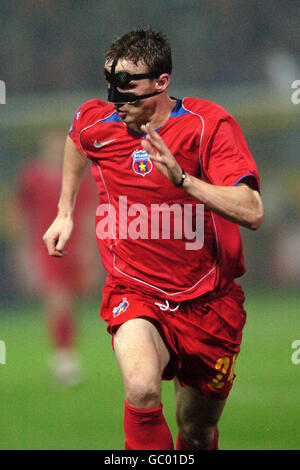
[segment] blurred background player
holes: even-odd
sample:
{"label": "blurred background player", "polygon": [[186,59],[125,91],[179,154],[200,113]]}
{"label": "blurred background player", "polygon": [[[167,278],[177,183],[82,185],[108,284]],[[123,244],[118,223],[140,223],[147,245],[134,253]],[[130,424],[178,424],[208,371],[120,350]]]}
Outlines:
{"label": "blurred background player", "polygon": [[42,236],[49,224],[49,220],[55,216],[61,187],[61,170],[65,139],[65,133],[58,131],[49,132],[39,143],[37,157],[25,164],[19,173],[17,180],[16,196],[13,210],[15,238],[18,242],[16,246],[17,263],[19,269],[20,281],[28,291],[44,300],[46,313],[48,334],[51,342],[52,352],[49,365],[55,378],[66,385],[76,385],[81,379],[80,363],[75,350],[76,340],[76,304],[79,296],[83,296],[93,290],[96,269],[93,264],[95,244],[91,214],[94,214],[96,197],[96,187],[94,182],[87,171],[78,195],[80,203],[75,216],[77,222],[72,240],[68,246],[68,255],[62,261],[49,256],[42,241]]}

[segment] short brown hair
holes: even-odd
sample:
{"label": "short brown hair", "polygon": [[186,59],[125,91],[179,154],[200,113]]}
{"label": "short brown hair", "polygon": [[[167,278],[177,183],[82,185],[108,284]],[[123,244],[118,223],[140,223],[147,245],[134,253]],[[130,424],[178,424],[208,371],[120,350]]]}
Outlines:
{"label": "short brown hair", "polygon": [[139,29],[129,32],[118,38],[108,47],[104,54],[106,61],[112,61],[120,59],[130,60],[136,65],[140,62],[142,62],[148,66],[150,72],[157,76],[163,73],[171,74],[172,70],[172,61],[171,50],[167,37],[158,32],[155,32],[150,28],[146,30]]}

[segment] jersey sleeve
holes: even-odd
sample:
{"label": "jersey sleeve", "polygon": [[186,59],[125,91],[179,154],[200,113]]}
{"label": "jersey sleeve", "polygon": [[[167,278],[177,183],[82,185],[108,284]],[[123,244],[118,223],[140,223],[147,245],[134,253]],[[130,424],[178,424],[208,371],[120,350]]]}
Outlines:
{"label": "jersey sleeve", "polygon": [[94,99],[86,102],[81,105],[75,112],[72,122],[71,128],[68,134],[75,144],[79,152],[87,156],[87,154],[81,143],[80,138],[80,134],[82,130],[95,120],[95,116],[99,113],[99,109],[103,108],[107,104],[103,101],[98,99]]}
{"label": "jersey sleeve", "polygon": [[254,187],[259,190],[260,186],[259,176],[256,164],[251,154],[243,134],[236,120],[232,116],[228,115],[218,121],[211,133],[211,136],[207,144],[203,154],[203,168],[208,179],[213,184],[223,186],[232,186],[236,185],[244,179],[251,179]]}

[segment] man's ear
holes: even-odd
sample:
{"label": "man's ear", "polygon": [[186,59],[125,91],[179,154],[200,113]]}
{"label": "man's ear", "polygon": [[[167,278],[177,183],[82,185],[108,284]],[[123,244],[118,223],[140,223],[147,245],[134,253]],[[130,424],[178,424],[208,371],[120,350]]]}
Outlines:
{"label": "man's ear", "polygon": [[156,89],[161,92],[165,90],[166,90],[169,85],[170,81],[170,75],[166,73],[162,73],[156,80]]}

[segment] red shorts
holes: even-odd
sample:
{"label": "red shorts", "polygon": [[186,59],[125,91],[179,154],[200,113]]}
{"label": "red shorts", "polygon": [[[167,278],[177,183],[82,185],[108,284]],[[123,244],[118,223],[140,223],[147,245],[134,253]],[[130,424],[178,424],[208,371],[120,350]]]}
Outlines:
{"label": "red shorts", "polygon": [[100,312],[101,317],[108,323],[108,332],[113,336],[119,326],[131,319],[142,317],[150,321],[156,326],[169,350],[171,358],[163,374],[163,380],[171,380],[176,376],[182,386],[189,386],[198,390],[207,398],[224,399],[228,396],[235,376],[233,372],[235,360],[239,351],[242,337],[242,331],[246,318],[246,314],[243,307],[244,295],[240,286],[233,282],[228,288],[214,296],[203,297],[178,304],[171,301],[167,302],[157,297],[142,293],[132,288],[122,287],[112,288],[105,286],[103,290],[103,299]]}

